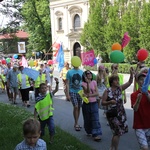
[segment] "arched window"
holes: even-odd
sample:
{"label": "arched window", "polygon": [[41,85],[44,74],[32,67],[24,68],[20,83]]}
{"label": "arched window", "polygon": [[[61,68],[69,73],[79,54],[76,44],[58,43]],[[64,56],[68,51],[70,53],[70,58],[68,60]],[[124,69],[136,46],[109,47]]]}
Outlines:
{"label": "arched window", "polygon": [[62,18],[59,18],[58,21],[58,30],[62,30]]}
{"label": "arched window", "polygon": [[76,28],[80,27],[80,23],[81,25],[80,21],[80,17],[77,13],[74,17],[74,29],[78,29]]}

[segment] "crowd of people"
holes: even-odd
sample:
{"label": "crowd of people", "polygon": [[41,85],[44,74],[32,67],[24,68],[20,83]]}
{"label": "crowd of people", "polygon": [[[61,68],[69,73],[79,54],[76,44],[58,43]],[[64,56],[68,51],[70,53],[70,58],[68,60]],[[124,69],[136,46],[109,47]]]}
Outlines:
{"label": "crowd of people", "polygon": [[[123,75],[119,73],[119,64],[112,64],[110,72],[101,62],[97,67],[97,71],[96,78],[94,78],[94,74],[89,70],[82,71],[80,68],[81,61],[78,66],[71,61],[71,68],[68,62],[65,62],[64,67],[60,73],[60,77],[62,80],[64,91],[65,100],[71,102],[73,107],[74,127],[75,131],[80,131],[82,127],[80,126],[79,121],[80,113],[82,108],[84,128],[87,135],[92,137],[96,141],[102,141],[102,132],[103,130],[101,126],[99,114],[99,109],[103,109],[108,124],[112,132],[112,139],[110,147],[110,150],[118,150],[119,141],[121,136],[128,132],[128,127],[126,113],[124,106],[127,100],[125,90],[134,82],[134,88],[132,93],[131,91],[131,108],[133,108],[134,119],[133,120],[133,126],[139,145],[142,150],[148,150],[150,143],[150,96],[149,91],[143,93],[141,89],[149,68],[145,66],[142,62],[138,62],[136,70],[130,67],[130,76],[127,82],[124,83]],[[16,62],[5,65],[0,64],[1,70],[1,87],[3,91],[6,90],[9,101],[13,104],[17,104],[16,99],[18,93],[22,101],[22,105],[27,108],[30,107],[29,96],[29,91],[34,91],[35,101],[34,119],[30,118],[24,122],[23,126],[24,140],[16,146],[15,150],[18,150],[22,148],[33,148],[41,147],[41,149],[46,150],[46,143],[41,139],[44,135],[44,130],[46,125],[48,126],[50,138],[48,142],[53,143],[55,132],[55,127],[53,115],[53,96],[59,89],[59,78],[53,78],[54,67],[52,65],[48,65],[46,61],[39,63],[32,69],[39,71],[39,75],[35,81],[33,79],[23,72],[24,66]],[[55,81],[56,85],[54,90],[52,89],[53,81]],[[78,93],[83,89],[83,94],[82,96]],[[83,97],[86,97],[88,101],[84,101]]]}

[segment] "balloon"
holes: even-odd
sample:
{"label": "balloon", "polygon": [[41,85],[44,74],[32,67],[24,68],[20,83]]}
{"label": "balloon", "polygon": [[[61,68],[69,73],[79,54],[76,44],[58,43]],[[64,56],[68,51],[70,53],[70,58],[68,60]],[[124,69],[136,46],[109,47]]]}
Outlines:
{"label": "balloon", "polygon": [[37,64],[37,61],[34,61],[34,66],[38,65]]}
{"label": "balloon", "polygon": [[77,67],[79,67],[81,64],[81,60],[78,56],[74,56],[71,58],[71,62],[72,66]]}
{"label": "balloon", "polygon": [[110,55],[110,59],[112,63],[120,63],[124,61],[125,56],[124,55],[121,51],[115,50],[116,51],[112,51]]}
{"label": "balloon", "polygon": [[11,59],[10,58],[6,58],[6,62],[9,63],[11,62]]}
{"label": "balloon", "polygon": [[98,63],[97,59],[95,57],[93,61],[94,63],[94,65]]}
{"label": "balloon", "polygon": [[34,61],[32,60],[29,61],[29,66],[32,67],[34,66]]}
{"label": "balloon", "polygon": [[15,54],[12,56],[16,59],[19,57],[17,56],[19,55]]}
{"label": "balloon", "polygon": [[53,60],[48,60],[47,64],[50,65],[54,64],[53,63]]}
{"label": "balloon", "polygon": [[112,46],[112,50],[114,51],[115,50],[121,50],[122,48],[120,44],[118,43],[114,43]]}
{"label": "balloon", "polygon": [[2,64],[6,64],[6,60],[2,60],[2,62],[1,60]]}
{"label": "balloon", "polygon": [[19,62],[19,66],[22,66],[22,62]]}
{"label": "balloon", "polygon": [[35,56],[35,52],[32,52],[32,56]]}
{"label": "balloon", "polygon": [[93,73],[92,72],[93,80],[96,80],[96,75]]}
{"label": "balloon", "polygon": [[39,56],[41,54],[38,52],[36,52],[36,55]]}
{"label": "balloon", "polygon": [[140,61],[144,61],[146,58],[147,60],[147,58],[149,54],[147,50],[145,49],[140,49],[139,51],[138,49],[137,55],[137,59]]}

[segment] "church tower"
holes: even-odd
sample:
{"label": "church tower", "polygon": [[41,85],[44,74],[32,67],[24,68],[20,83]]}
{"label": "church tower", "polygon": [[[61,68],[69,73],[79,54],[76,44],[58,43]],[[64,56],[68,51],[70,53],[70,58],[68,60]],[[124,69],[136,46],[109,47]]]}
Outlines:
{"label": "church tower", "polygon": [[[52,39],[52,43],[57,42],[61,42],[63,47],[65,60],[66,61],[70,62],[72,56],[81,56],[81,51],[82,53],[83,48],[80,43],[80,36],[82,31],[84,27],[84,23],[86,22],[88,18],[89,8],[89,4],[88,0],[50,0],[50,4],[51,22],[51,27]],[[53,50],[54,54],[56,52],[55,47]]]}

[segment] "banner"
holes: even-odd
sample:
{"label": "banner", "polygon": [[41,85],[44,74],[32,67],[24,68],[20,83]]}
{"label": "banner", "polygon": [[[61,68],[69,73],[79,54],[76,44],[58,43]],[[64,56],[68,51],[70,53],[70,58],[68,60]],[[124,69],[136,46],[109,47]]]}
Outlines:
{"label": "banner", "polygon": [[82,63],[82,65],[91,66],[91,67],[95,65],[94,62],[95,57],[94,50],[89,50],[91,51],[81,53]]}
{"label": "banner", "polygon": [[18,42],[18,53],[26,53],[25,44],[25,42]]}
{"label": "banner", "polygon": [[122,50],[130,41],[130,37],[128,36],[128,32],[126,32],[123,37],[121,47],[122,45]]}

